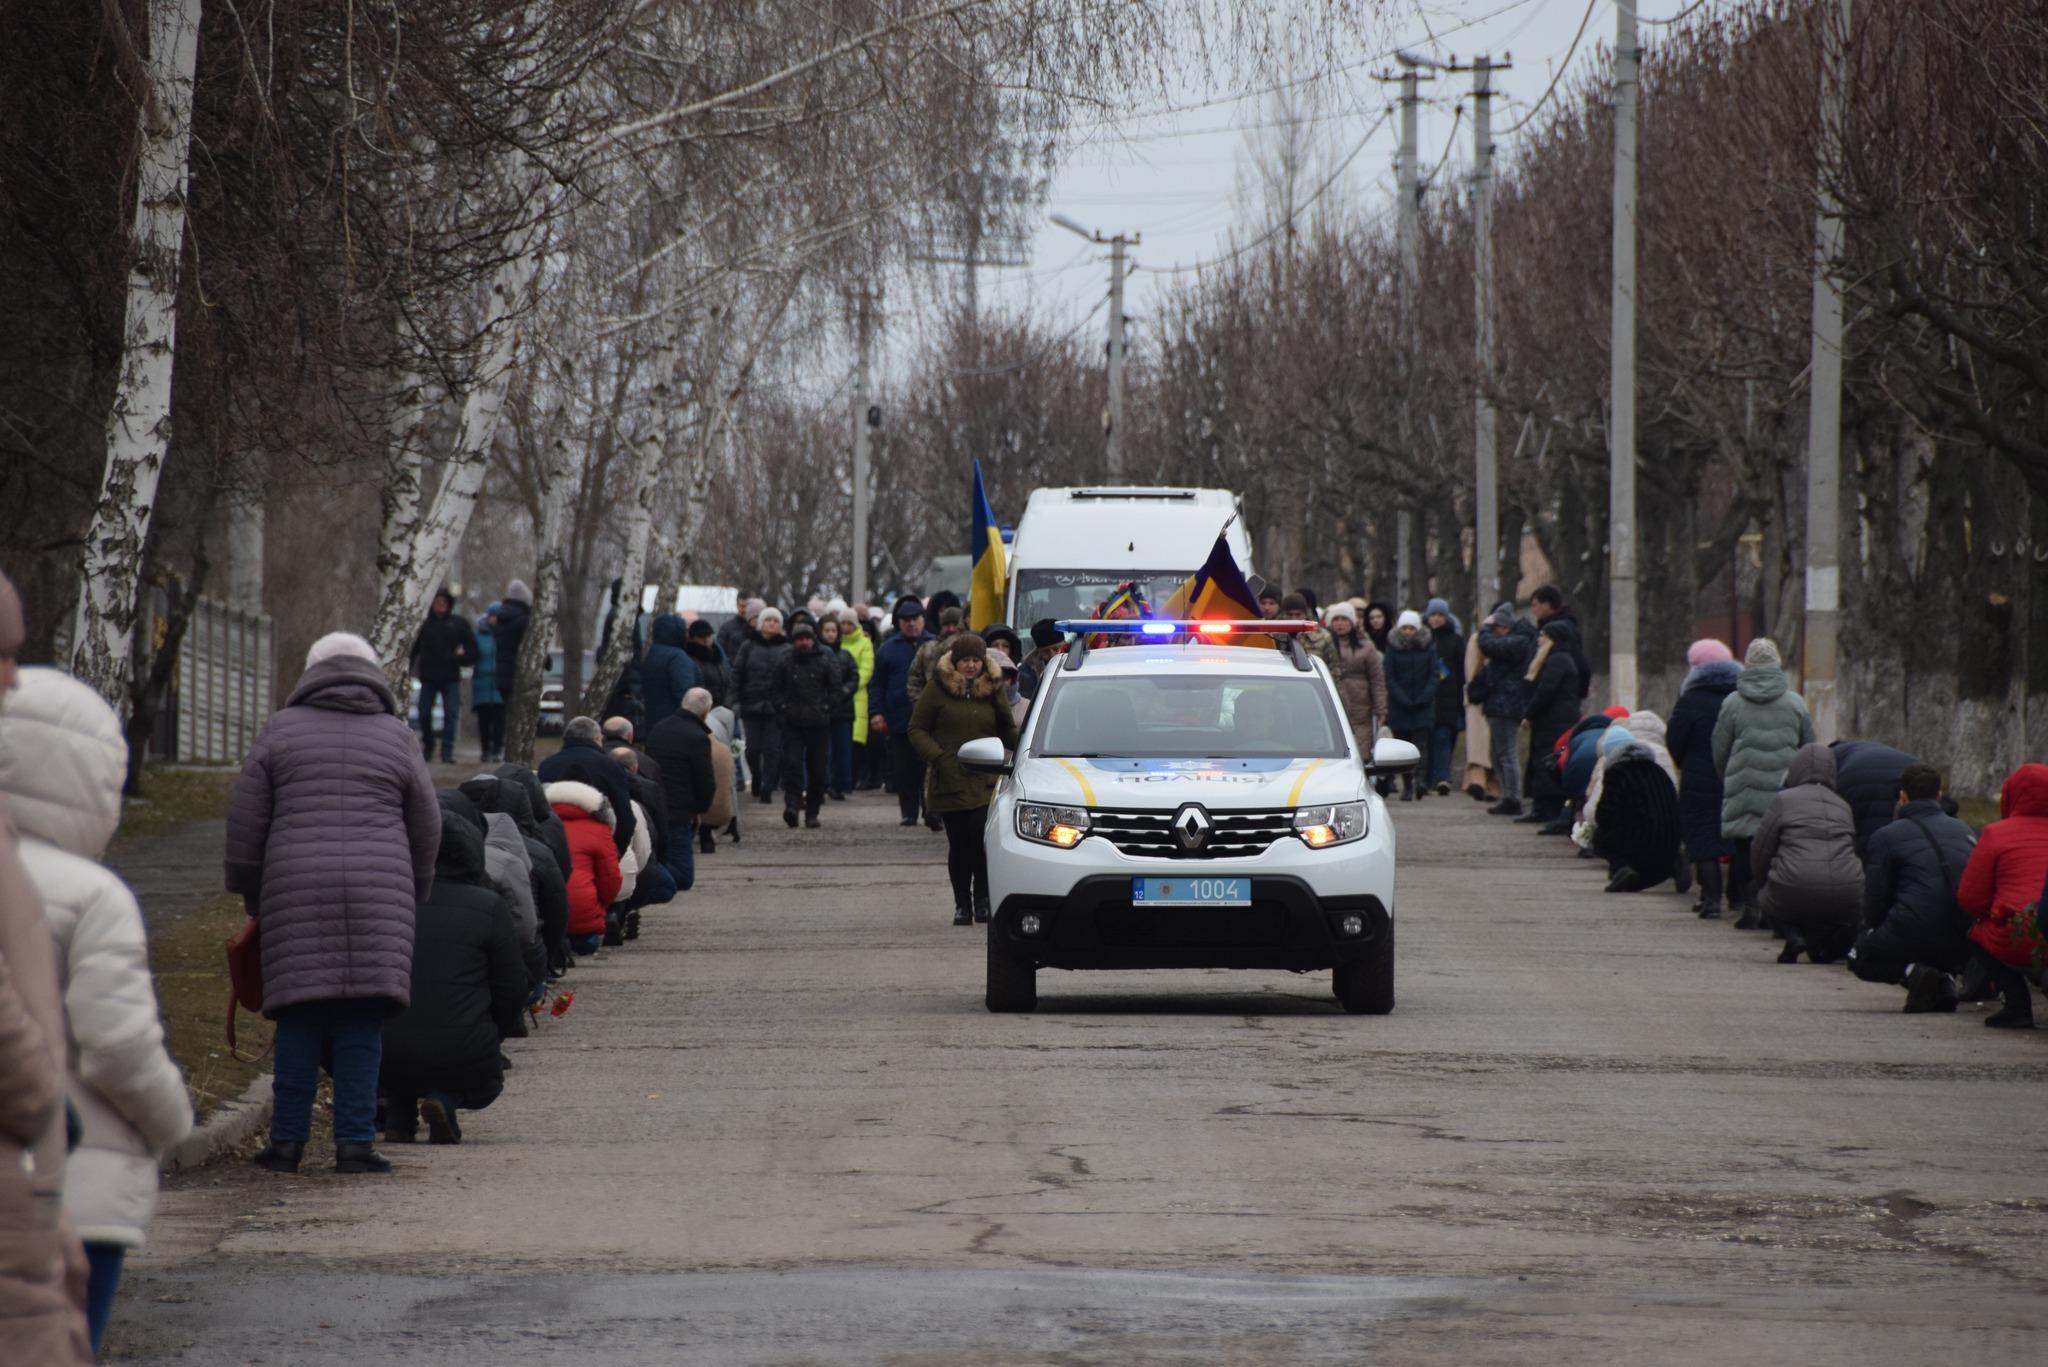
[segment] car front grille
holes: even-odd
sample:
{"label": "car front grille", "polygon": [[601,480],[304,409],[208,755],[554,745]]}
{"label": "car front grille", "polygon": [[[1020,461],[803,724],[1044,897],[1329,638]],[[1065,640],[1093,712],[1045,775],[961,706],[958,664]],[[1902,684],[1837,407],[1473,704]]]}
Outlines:
{"label": "car front grille", "polygon": [[1090,834],[1110,841],[1125,855],[1150,858],[1208,860],[1257,856],[1275,843],[1295,838],[1293,809],[1242,811],[1204,809],[1212,825],[1200,848],[1186,849],[1174,831],[1174,821],[1181,809],[1153,810],[1090,808]]}

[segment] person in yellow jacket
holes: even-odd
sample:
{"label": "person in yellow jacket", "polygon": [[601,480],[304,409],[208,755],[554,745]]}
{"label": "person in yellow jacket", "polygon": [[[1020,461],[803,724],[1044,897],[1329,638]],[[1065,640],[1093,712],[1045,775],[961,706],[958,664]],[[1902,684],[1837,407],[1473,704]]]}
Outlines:
{"label": "person in yellow jacket", "polygon": [[850,751],[835,770],[831,787],[842,793],[852,790],[857,776],[866,772],[864,749],[868,739],[869,687],[873,677],[875,664],[874,645],[868,636],[858,615],[842,599],[834,599],[827,606],[828,614],[837,616],[841,628],[839,646],[857,673],[857,685],[853,698],[854,710]]}

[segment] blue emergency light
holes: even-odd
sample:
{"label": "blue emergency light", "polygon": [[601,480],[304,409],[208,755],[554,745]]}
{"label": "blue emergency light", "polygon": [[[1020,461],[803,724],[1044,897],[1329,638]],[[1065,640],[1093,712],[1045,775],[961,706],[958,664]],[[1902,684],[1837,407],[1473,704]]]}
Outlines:
{"label": "blue emergency light", "polygon": [[1298,638],[1319,628],[1317,622],[1289,620],[1162,619],[1130,618],[1122,619],[1055,620],[1054,626],[1062,633],[1080,638],[1066,657],[1066,669],[1079,669],[1085,661],[1090,636],[1125,636],[1155,638],[1182,636],[1202,639],[1214,644],[1226,643],[1226,638],[1241,635],[1263,635],[1286,638],[1286,647],[1296,667],[1306,672],[1312,668]]}

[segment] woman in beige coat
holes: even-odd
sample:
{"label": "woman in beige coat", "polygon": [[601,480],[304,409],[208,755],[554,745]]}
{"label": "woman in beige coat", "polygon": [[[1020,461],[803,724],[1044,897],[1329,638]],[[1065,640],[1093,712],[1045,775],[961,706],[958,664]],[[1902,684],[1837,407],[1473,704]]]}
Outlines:
{"label": "woman in beige coat", "polygon": [[[1468,795],[1477,801],[1492,802],[1500,800],[1502,793],[1491,767],[1488,748],[1482,741],[1488,733],[1488,721],[1480,704],[1468,701],[1465,708],[1466,759],[1463,785]],[[1468,681],[1479,679],[1485,671],[1487,663],[1479,648],[1481,629],[1476,626],[1467,639],[1465,661],[1465,677]]]}

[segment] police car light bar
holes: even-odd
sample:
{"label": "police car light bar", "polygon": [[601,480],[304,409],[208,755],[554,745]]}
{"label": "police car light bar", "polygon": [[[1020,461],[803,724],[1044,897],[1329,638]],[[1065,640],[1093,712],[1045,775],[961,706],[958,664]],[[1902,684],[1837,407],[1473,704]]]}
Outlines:
{"label": "police car light bar", "polygon": [[1102,619],[1062,620],[1054,622],[1055,629],[1067,634],[1098,635],[1120,634],[1154,636],[1185,634],[1221,635],[1236,634],[1263,634],[1280,635],[1303,634],[1319,629],[1320,624],[1312,621],[1282,620],[1166,619]]}
{"label": "police car light bar", "polygon": [[1091,636],[1128,636],[1144,638],[1162,638],[1179,635],[1199,636],[1213,641],[1235,635],[1266,635],[1285,638],[1289,655],[1296,668],[1309,673],[1312,667],[1298,637],[1319,629],[1320,624],[1312,621],[1239,619],[1122,619],[1055,620],[1054,627],[1063,633],[1080,637],[1066,657],[1065,669],[1080,670],[1087,657],[1087,642]]}

